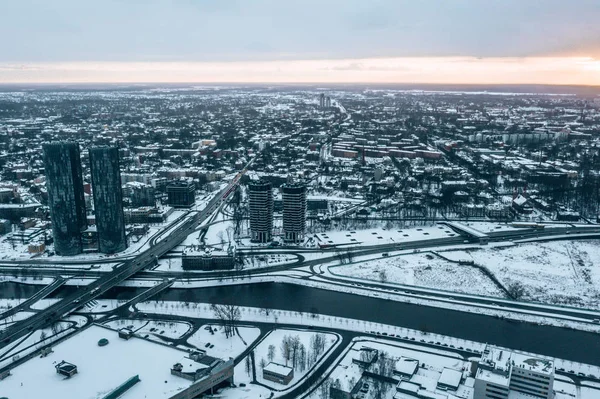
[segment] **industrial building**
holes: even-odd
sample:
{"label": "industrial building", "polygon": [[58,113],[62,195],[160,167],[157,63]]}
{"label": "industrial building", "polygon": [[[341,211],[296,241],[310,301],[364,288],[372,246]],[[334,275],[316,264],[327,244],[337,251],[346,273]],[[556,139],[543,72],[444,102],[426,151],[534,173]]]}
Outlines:
{"label": "industrial building", "polygon": [[57,254],[67,256],[76,255],[82,252],[81,233],[87,226],[82,174],[80,158],[80,152],[78,144],[73,142],[56,142],[43,145],[43,150],[47,189],[55,250]]}
{"label": "industrial building", "polygon": [[220,251],[209,248],[199,248],[191,246],[184,249],[182,255],[182,268],[185,270],[230,270],[234,268],[235,264],[235,247],[230,247],[225,251]]}
{"label": "industrial building", "polygon": [[306,228],[306,211],[307,207],[306,190],[306,186],[298,184],[286,184],[281,187],[283,202],[283,237],[285,242],[292,243],[298,243],[303,241]]}
{"label": "industrial building", "polygon": [[516,397],[520,394],[524,397],[533,398],[550,399],[554,397],[553,387],[555,370],[553,361],[545,359],[536,358],[531,356],[488,345],[485,349],[479,364],[475,379],[474,392],[474,397],[484,399],[506,399]]}
{"label": "industrial building", "polygon": [[168,197],[168,204],[173,207],[178,208],[188,208],[194,205],[195,201],[195,187],[193,182],[185,180],[179,180],[170,183],[166,188]]}
{"label": "industrial building", "polygon": [[263,180],[250,182],[248,186],[249,204],[250,222],[251,242],[266,243],[271,241],[273,228],[273,193],[271,183]]}
{"label": "industrial building", "polygon": [[89,149],[95,215],[98,237],[98,243],[99,251],[103,253],[115,253],[127,249],[127,240],[125,232],[125,222],[123,210],[120,172],[119,167],[119,152],[117,147],[97,147]]}

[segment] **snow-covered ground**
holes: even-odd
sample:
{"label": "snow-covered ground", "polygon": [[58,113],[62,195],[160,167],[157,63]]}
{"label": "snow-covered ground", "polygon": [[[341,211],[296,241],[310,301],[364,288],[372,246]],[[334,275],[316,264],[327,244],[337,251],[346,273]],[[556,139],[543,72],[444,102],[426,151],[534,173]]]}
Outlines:
{"label": "snow-covered ground", "polygon": [[24,320],[28,318],[34,314],[35,313],[27,311],[23,311],[15,314],[0,321],[0,331],[1,331],[7,328],[15,322]]}
{"label": "snow-covered ground", "polygon": [[420,253],[389,257],[381,257],[375,260],[331,267],[328,269],[334,274],[384,282],[424,287],[480,295],[485,295],[503,297],[502,293],[484,273],[473,267],[451,263],[442,259],[435,254],[427,253]]}
{"label": "snow-covered ground", "polygon": [[74,323],[64,322],[55,323],[52,327],[34,331],[30,334],[6,346],[0,350],[0,368],[7,366],[12,362],[15,356],[19,358],[39,350],[44,345],[49,344],[74,331],[74,327],[73,323],[80,327],[84,325],[86,321],[82,316],[72,316],[67,319]]}
{"label": "snow-covered ground", "polygon": [[[270,332],[260,343],[254,350],[255,354],[257,381],[279,391],[288,390],[292,388],[310,372],[312,366],[319,363],[330,348],[338,342],[339,338],[333,334],[326,334],[320,333],[324,341],[324,346],[316,354],[311,348],[311,340],[314,340],[318,332],[303,330],[277,329]],[[288,385],[285,385],[264,379],[261,363],[267,364],[271,361],[281,365],[286,365],[294,369],[294,376]],[[299,366],[293,367],[292,360],[286,361],[282,351],[282,343],[285,336],[298,338],[301,346],[305,347],[306,355],[306,360],[305,367]],[[274,348],[274,355],[273,360],[269,359],[269,348],[272,344]]]}
{"label": "snow-covered ground", "polygon": [[597,240],[566,240],[546,242],[521,244],[506,248],[481,248],[477,250],[444,252],[444,256],[457,260],[470,260],[487,267],[506,287],[519,281],[525,288],[523,299],[547,303],[575,306],[597,309],[600,307],[600,247]]}
{"label": "snow-covered ground", "polygon": [[113,329],[117,330],[128,327],[138,335],[150,339],[156,340],[160,342],[164,342],[161,337],[176,339],[181,338],[186,333],[191,330],[192,326],[188,323],[184,322],[166,321],[143,320],[133,319],[118,319],[109,321],[103,324]]}
{"label": "snow-covered ground", "polygon": [[260,329],[253,327],[241,326],[237,327],[238,334],[232,337],[226,338],[223,328],[217,325],[209,325],[215,334],[211,334],[206,325],[201,327],[191,336],[187,339],[187,343],[194,346],[199,349],[206,351],[206,354],[213,357],[225,359],[237,357],[260,336]]}
{"label": "snow-covered ground", "polygon": [[[128,340],[119,339],[116,332],[97,326],[91,327],[54,347],[53,352],[46,357],[36,357],[11,370],[12,376],[2,381],[1,394],[12,399],[29,399],[38,397],[96,399],[101,398],[135,375],[139,375],[141,381],[120,397],[124,399],[151,398],[156,399],[169,398],[192,383],[187,380],[170,374],[171,366],[180,361],[186,353],[176,349],[152,343],[135,337]],[[63,360],[75,364],[79,373],[68,379],[56,373],[54,365]],[[109,339],[109,344],[102,347],[98,345],[98,341],[103,338]]]}
{"label": "snow-covered ground", "polygon": [[[325,315],[272,309],[266,312],[262,309],[247,307],[240,307],[241,316],[241,322],[250,322],[254,321],[272,323],[286,323],[309,326],[317,326],[327,328],[345,329],[351,331],[393,335],[409,340],[419,342],[425,342],[437,345],[442,349],[447,348],[457,348],[467,350],[479,354],[486,344],[477,342],[404,328],[402,327]],[[195,303],[189,306],[175,306],[167,301],[148,301],[137,304],[138,308],[149,313],[153,312],[190,317],[200,317],[211,318],[213,315],[209,304]],[[600,367],[558,359],[553,359],[556,367],[592,375],[600,376]],[[573,328],[574,323],[566,323],[562,324],[551,324]],[[590,324],[590,331],[597,332],[597,326]],[[480,309],[476,312],[487,314],[486,309]],[[509,317],[509,312],[504,312],[503,317]],[[521,319],[520,315],[513,318]],[[536,357],[545,357],[540,354]]]}

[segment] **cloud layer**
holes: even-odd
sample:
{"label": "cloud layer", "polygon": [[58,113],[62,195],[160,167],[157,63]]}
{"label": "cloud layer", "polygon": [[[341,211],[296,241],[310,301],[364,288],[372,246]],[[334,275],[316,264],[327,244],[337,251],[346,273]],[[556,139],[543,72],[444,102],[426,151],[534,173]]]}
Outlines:
{"label": "cloud layer", "polygon": [[384,57],[432,57],[455,56],[492,57],[528,57],[556,55],[600,56],[600,1],[596,0],[369,0],[172,0],[114,0],[92,1],[70,0],[21,0],[4,2],[0,16],[0,36],[3,40],[0,62],[14,63],[33,62],[124,61],[241,61],[375,58]]}

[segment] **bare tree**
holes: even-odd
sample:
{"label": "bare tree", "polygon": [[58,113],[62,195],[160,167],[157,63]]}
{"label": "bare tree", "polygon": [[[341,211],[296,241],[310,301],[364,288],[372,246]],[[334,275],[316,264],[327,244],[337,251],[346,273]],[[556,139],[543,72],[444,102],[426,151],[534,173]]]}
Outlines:
{"label": "bare tree", "polygon": [[238,306],[234,305],[219,305],[211,304],[211,309],[218,320],[223,327],[225,332],[226,338],[233,337],[235,334],[235,326],[237,322],[241,319],[241,312]]}
{"label": "bare tree", "polygon": [[268,352],[267,357],[270,362],[272,362],[273,361],[275,357],[276,349],[275,345],[272,345],[272,344],[268,346]]}
{"label": "bare tree", "polygon": [[354,253],[350,250],[349,249],[346,253],[346,255],[348,263],[352,263],[354,258]]}
{"label": "bare tree", "polygon": [[311,351],[310,356],[310,363],[316,363],[321,354],[325,351],[326,339],[324,334],[319,333],[312,336],[310,342],[310,347]]}
{"label": "bare tree", "polygon": [[251,374],[251,360],[250,356],[247,356],[245,359],[245,371],[248,376],[252,375]]}
{"label": "bare tree", "polygon": [[382,268],[379,272],[379,278],[382,283],[386,283],[388,281],[387,272],[383,269]]}
{"label": "bare tree", "polygon": [[282,340],[280,349],[282,355],[285,360],[286,365],[286,367],[291,357],[291,340],[289,336],[285,335]]}
{"label": "bare tree", "polygon": [[507,288],[508,293],[511,298],[515,300],[519,300],[520,299],[524,296],[525,292],[525,288],[522,283],[518,281],[514,281],[509,284]]}
{"label": "bare tree", "polygon": [[301,342],[299,337],[297,334],[296,336],[290,337],[290,346],[291,358],[293,367],[297,367],[298,357],[298,353]]}
{"label": "bare tree", "polygon": [[319,387],[319,395],[321,399],[326,399],[330,398],[330,388],[332,387],[332,383],[331,379],[328,379],[323,381],[323,382]]}
{"label": "bare tree", "polygon": [[305,345],[301,343],[299,347],[298,354],[298,365],[301,372],[302,372],[306,369],[307,365],[307,351]]}

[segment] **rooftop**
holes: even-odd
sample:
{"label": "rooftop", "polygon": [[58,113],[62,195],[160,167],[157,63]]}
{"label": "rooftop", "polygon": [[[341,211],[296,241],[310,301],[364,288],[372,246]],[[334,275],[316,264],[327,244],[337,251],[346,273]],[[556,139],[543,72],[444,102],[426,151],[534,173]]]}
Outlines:
{"label": "rooftop", "polygon": [[263,370],[269,372],[273,373],[278,375],[285,376],[289,375],[293,370],[292,368],[287,366],[272,362],[271,362],[265,366]]}
{"label": "rooftop", "polygon": [[554,373],[554,362],[550,360],[535,358],[528,355],[517,353],[513,353],[512,360],[514,366],[517,367],[549,375]]}
{"label": "rooftop", "polygon": [[[183,351],[134,337],[127,341],[119,339],[116,331],[94,325],[52,348],[54,352],[43,358],[36,357],[13,369],[11,378],[2,381],[2,394],[12,399],[24,399],[37,397],[95,399],[111,391],[135,375],[139,375],[141,382],[122,395],[122,399],[152,398],[166,399],[191,385],[190,381],[170,375],[170,367],[182,359]],[[56,373],[55,366],[65,358],[78,367],[79,373],[68,380]],[[101,347],[96,343],[103,338],[108,338],[109,344]]]}
{"label": "rooftop", "polygon": [[459,385],[462,377],[462,373],[456,370],[444,368],[438,381],[438,384],[442,384],[448,386],[453,387],[456,389]]}

